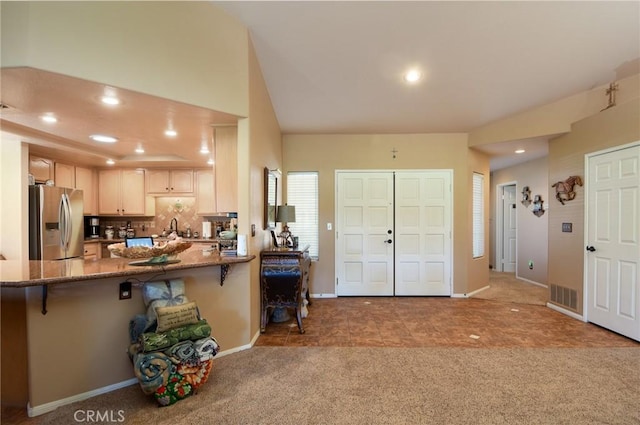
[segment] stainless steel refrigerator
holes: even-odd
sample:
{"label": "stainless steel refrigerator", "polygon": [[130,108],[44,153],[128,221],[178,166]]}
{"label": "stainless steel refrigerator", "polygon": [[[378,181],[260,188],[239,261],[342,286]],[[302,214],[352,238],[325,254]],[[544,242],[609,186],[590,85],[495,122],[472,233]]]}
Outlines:
{"label": "stainless steel refrigerator", "polygon": [[29,259],[34,260],[54,260],[71,258],[83,256],[84,232],[83,207],[83,195],[82,190],[42,185],[29,186]]}

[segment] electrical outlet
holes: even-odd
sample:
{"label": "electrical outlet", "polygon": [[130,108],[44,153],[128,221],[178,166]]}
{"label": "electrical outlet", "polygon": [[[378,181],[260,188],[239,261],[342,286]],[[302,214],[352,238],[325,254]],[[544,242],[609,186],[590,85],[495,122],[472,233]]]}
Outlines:
{"label": "electrical outlet", "polygon": [[131,286],[132,288],[131,282],[129,282],[125,281],[125,282],[120,283],[119,290],[119,298],[120,300],[129,299],[131,298]]}

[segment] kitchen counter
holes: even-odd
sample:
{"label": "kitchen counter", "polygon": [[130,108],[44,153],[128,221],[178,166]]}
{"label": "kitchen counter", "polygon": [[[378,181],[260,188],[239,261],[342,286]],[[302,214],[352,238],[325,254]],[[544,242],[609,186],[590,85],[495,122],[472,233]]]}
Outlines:
{"label": "kitchen counter", "polygon": [[[112,239],[102,238],[86,238],[83,243],[90,243],[94,242],[105,243],[120,243],[125,241],[125,239],[116,238]],[[182,238],[181,240],[186,242],[199,243],[215,243],[221,241],[222,239],[211,238],[207,239],[199,238]],[[153,242],[163,242],[170,240],[167,238],[157,237],[159,238],[153,238]],[[145,237],[144,235],[140,237]]]}
{"label": "kitchen counter", "polygon": [[136,275],[159,272],[216,266],[222,266],[222,283],[229,265],[248,262],[254,259],[255,255],[243,256],[227,256],[221,257],[218,252],[204,252],[198,249],[190,249],[177,255],[180,262],[172,264],[145,266],[130,265],[131,262],[136,260],[124,258],[107,258],[96,260],[73,259],[50,261],[18,261],[12,260],[0,261],[0,287],[11,287],[18,288],[36,286],[88,281],[98,279]]}

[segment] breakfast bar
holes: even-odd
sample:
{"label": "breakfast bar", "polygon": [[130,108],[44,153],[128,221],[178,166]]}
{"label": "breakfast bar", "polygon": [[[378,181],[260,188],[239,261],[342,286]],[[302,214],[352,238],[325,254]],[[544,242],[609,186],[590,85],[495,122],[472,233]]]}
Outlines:
{"label": "breakfast bar", "polygon": [[[217,252],[194,246],[176,256],[179,261],[155,265],[131,265],[136,261],[128,258],[72,259],[53,261],[0,261],[0,288],[2,292],[2,376],[12,382],[11,386],[3,387],[3,392],[16,401],[25,400],[30,416],[42,414],[64,404],[137,383],[126,350],[129,345],[128,332],[130,321],[135,315],[146,312],[141,290],[147,282],[169,281],[178,279],[184,282],[185,294],[189,301],[196,301],[202,317],[206,318],[223,352],[234,352],[250,346],[252,309],[249,295],[250,287],[251,262],[256,256],[222,256]],[[123,282],[131,289],[122,297]]]}

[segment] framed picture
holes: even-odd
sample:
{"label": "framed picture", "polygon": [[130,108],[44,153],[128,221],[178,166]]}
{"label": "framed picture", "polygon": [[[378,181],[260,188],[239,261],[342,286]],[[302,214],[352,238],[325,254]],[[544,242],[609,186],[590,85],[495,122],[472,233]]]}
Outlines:
{"label": "framed picture", "polygon": [[272,171],[265,167],[264,170],[264,229],[275,229],[276,225],[277,186],[278,175],[276,171]]}

